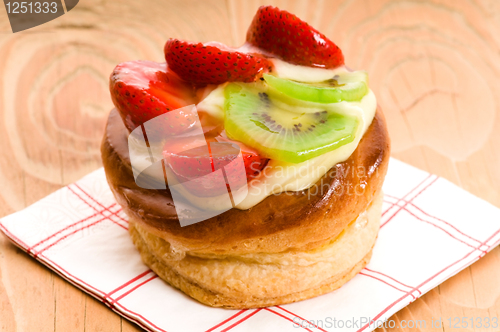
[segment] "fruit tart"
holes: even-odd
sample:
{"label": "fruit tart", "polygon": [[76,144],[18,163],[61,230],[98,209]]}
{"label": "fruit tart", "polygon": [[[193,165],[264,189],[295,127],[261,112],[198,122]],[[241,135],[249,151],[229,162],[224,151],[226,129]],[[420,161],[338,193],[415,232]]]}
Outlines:
{"label": "fruit tart", "polygon": [[201,44],[169,38],[164,47],[166,62],[134,61],[119,64],[110,76],[110,91],[115,108],[110,113],[102,145],[102,158],[108,182],[117,201],[129,217],[131,237],[144,262],[165,281],[200,302],[214,307],[235,308],[252,308],[295,302],[333,291],[351,279],[368,263],[378,233],[382,200],[382,185],[388,165],[390,143],[383,115],[369,86],[367,72],[352,70],[345,66],[342,51],[324,35],[292,14],[271,6],[259,8],[248,30],[245,44],[237,49],[215,42]]}

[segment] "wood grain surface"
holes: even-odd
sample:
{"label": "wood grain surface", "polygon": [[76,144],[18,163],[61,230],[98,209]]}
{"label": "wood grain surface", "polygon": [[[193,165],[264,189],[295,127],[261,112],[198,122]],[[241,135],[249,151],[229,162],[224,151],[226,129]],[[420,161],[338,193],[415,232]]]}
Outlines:
{"label": "wood grain surface", "polygon": [[[214,40],[235,46],[243,43],[247,26],[259,5],[272,4],[295,13],[335,41],[343,49],[348,67],[368,70],[371,84],[386,115],[392,140],[394,157],[447,179],[500,208],[500,0],[403,0],[399,1],[379,0],[256,1],[230,0],[147,0],[81,0],[76,8],[54,21],[23,32],[12,34],[5,10],[0,5],[0,217],[19,210],[101,166],[99,147],[107,114],[112,107],[107,88],[109,74],[117,63],[137,59],[163,61],[162,47],[168,37],[204,42]],[[141,331],[138,327],[126,321],[27,256],[0,234],[0,331]],[[496,331],[500,328],[431,328],[430,319],[462,317],[500,317],[500,247],[482,259],[400,311],[390,319],[397,321],[412,319],[427,320],[427,328],[391,329],[399,331]]]}

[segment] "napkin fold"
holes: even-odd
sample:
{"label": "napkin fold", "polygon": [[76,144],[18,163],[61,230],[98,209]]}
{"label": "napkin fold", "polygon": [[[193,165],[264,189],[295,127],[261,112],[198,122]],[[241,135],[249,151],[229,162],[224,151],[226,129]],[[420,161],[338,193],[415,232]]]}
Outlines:
{"label": "napkin fold", "polygon": [[500,209],[472,195],[444,179],[417,169],[392,158],[383,188],[385,193],[380,230],[371,261],[356,277],[334,292],[311,299],[291,304],[260,309],[240,310],[228,310],[208,307],[193,300],[164,282],[142,262],[139,254],[129,238],[127,217],[116,202],[109,188],[102,168],[59,190],[25,209],[0,220],[0,229],[19,247],[74,285],[106,304],[110,309],[150,331],[219,331],[371,331],[403,307],[482,257],[500,243]]}

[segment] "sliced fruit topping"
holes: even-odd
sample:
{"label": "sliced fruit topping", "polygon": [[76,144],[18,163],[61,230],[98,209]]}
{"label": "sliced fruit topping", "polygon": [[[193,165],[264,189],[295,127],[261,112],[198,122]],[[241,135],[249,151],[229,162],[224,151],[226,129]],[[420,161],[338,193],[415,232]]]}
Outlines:
{"label": "sliced fruit topping", "polygon": [[306,113],[294,113],[285,110],[276,105],[267,93],[232,83],[228,85],[225,90],[226,99],[224,107],[225,113],[225,129],[227,136],[231,139],[239,141],[258,150],[261,155],[267,158],[294,163],[300,163],[340,147],[354,140],[359,121],[357,117],[339,114],[334,112],[320,109],[316,112]]}
{"label": "sliced fruit topping", "polygon": [[[216,196],[241,187],[258,174],[265,166],[268,160],[258,155],[256,151],[245,146],[241,143],[232,141],[226,138],[219,137],[222,141],[216,141],[213,139],[208,143],[195,140],[190,142],[181,140],[176,140],[176,142],[167,142],[164,149],[163,154],[170,168],[184,186],[188,190],[193,194],[199,196]],[[242,159],[236,159],[241,151]],[[215,172],[220,169],[224,169],[224,172]]]}
{"label": "sliced fruit topping", "polygon": [[193,43],[176,39],[169,39],[164,47],[165,57],[169,67],[185,80],[199,85],[210,84],[219,84],[232,81],[251,82],[261,77],[262,74],[269,71],[271,67],[271,63],[262,56],[243,53],[231,49],[227,47],[223,48],[221,44],[205,45],[201,43]]}
{"label": "sliced fruit topping", "polygon": [[251,44],[265,51],[276,55],[286,61],[299,65],[327,68],[334,68],[344,64],[344,58],[341,50],[331,41],[318,31],[301,20],[296,16],[288,12],[272,6],[261,6],[257,12],[247,32],[246,40]]}
{"label": "sliced fruit topping", "polygon": [[215,137],[215,140],[220,143],[229,143],[238,145],[238,146],[241,151],[245,169],[246,175],[248,181],[253,178],[260,174],[260,173],[267,164],[269,159],[263,157],[254,149],[238,141],[234,141],[227,138],[224,133],[224,136],[219,136]]}
{"label": "sliced fruit topping", "polygon": [[272,75],[264,74],[264,79],[271,87],[288,96],[296,99],[320,103],[335,103],[343,101],[360,101],[368,92],[368,77],[366,72],[360,71],[355,72],[348,72],[339,74],[329,80],[316,83],[304,83],[280,78]]}
{"label": "sliced fruit topping", "polygon": [[[145,122],[167,112],[196,103],[194,87],[182,80],[163,63],[159,63],[147,61],[132,61],[119,64],[115,68],[110,77],[110,90],[113,103],[118,110],[127,128],[131,131]],[[158,136],[178,134],[193,126],[196,119],[187,113],[179,112],[169,123],[156,123],[154,129]]]}

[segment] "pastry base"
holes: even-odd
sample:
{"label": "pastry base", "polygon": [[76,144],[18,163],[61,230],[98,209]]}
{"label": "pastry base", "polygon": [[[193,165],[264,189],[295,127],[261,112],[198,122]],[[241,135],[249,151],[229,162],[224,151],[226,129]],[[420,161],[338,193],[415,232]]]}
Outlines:
{"label": "pastry base", "polygon": [[292,250],[280,253],[261,253],[242,255],[203,255],[187,252],[172,253],[169,243],[148,231],[141,223],[131,218],[129,230],[133,241],[140,252],[143,261],[162,279],[202,303],[214,307],[241,309],[279,305],[303,300],[330,292],[340,287],[355,276],[369,261],[379,228],[383,193],[379,192],[366,211],[360,214],[358,218],[349,224],[339,236],[326,245],[307,251]]}

